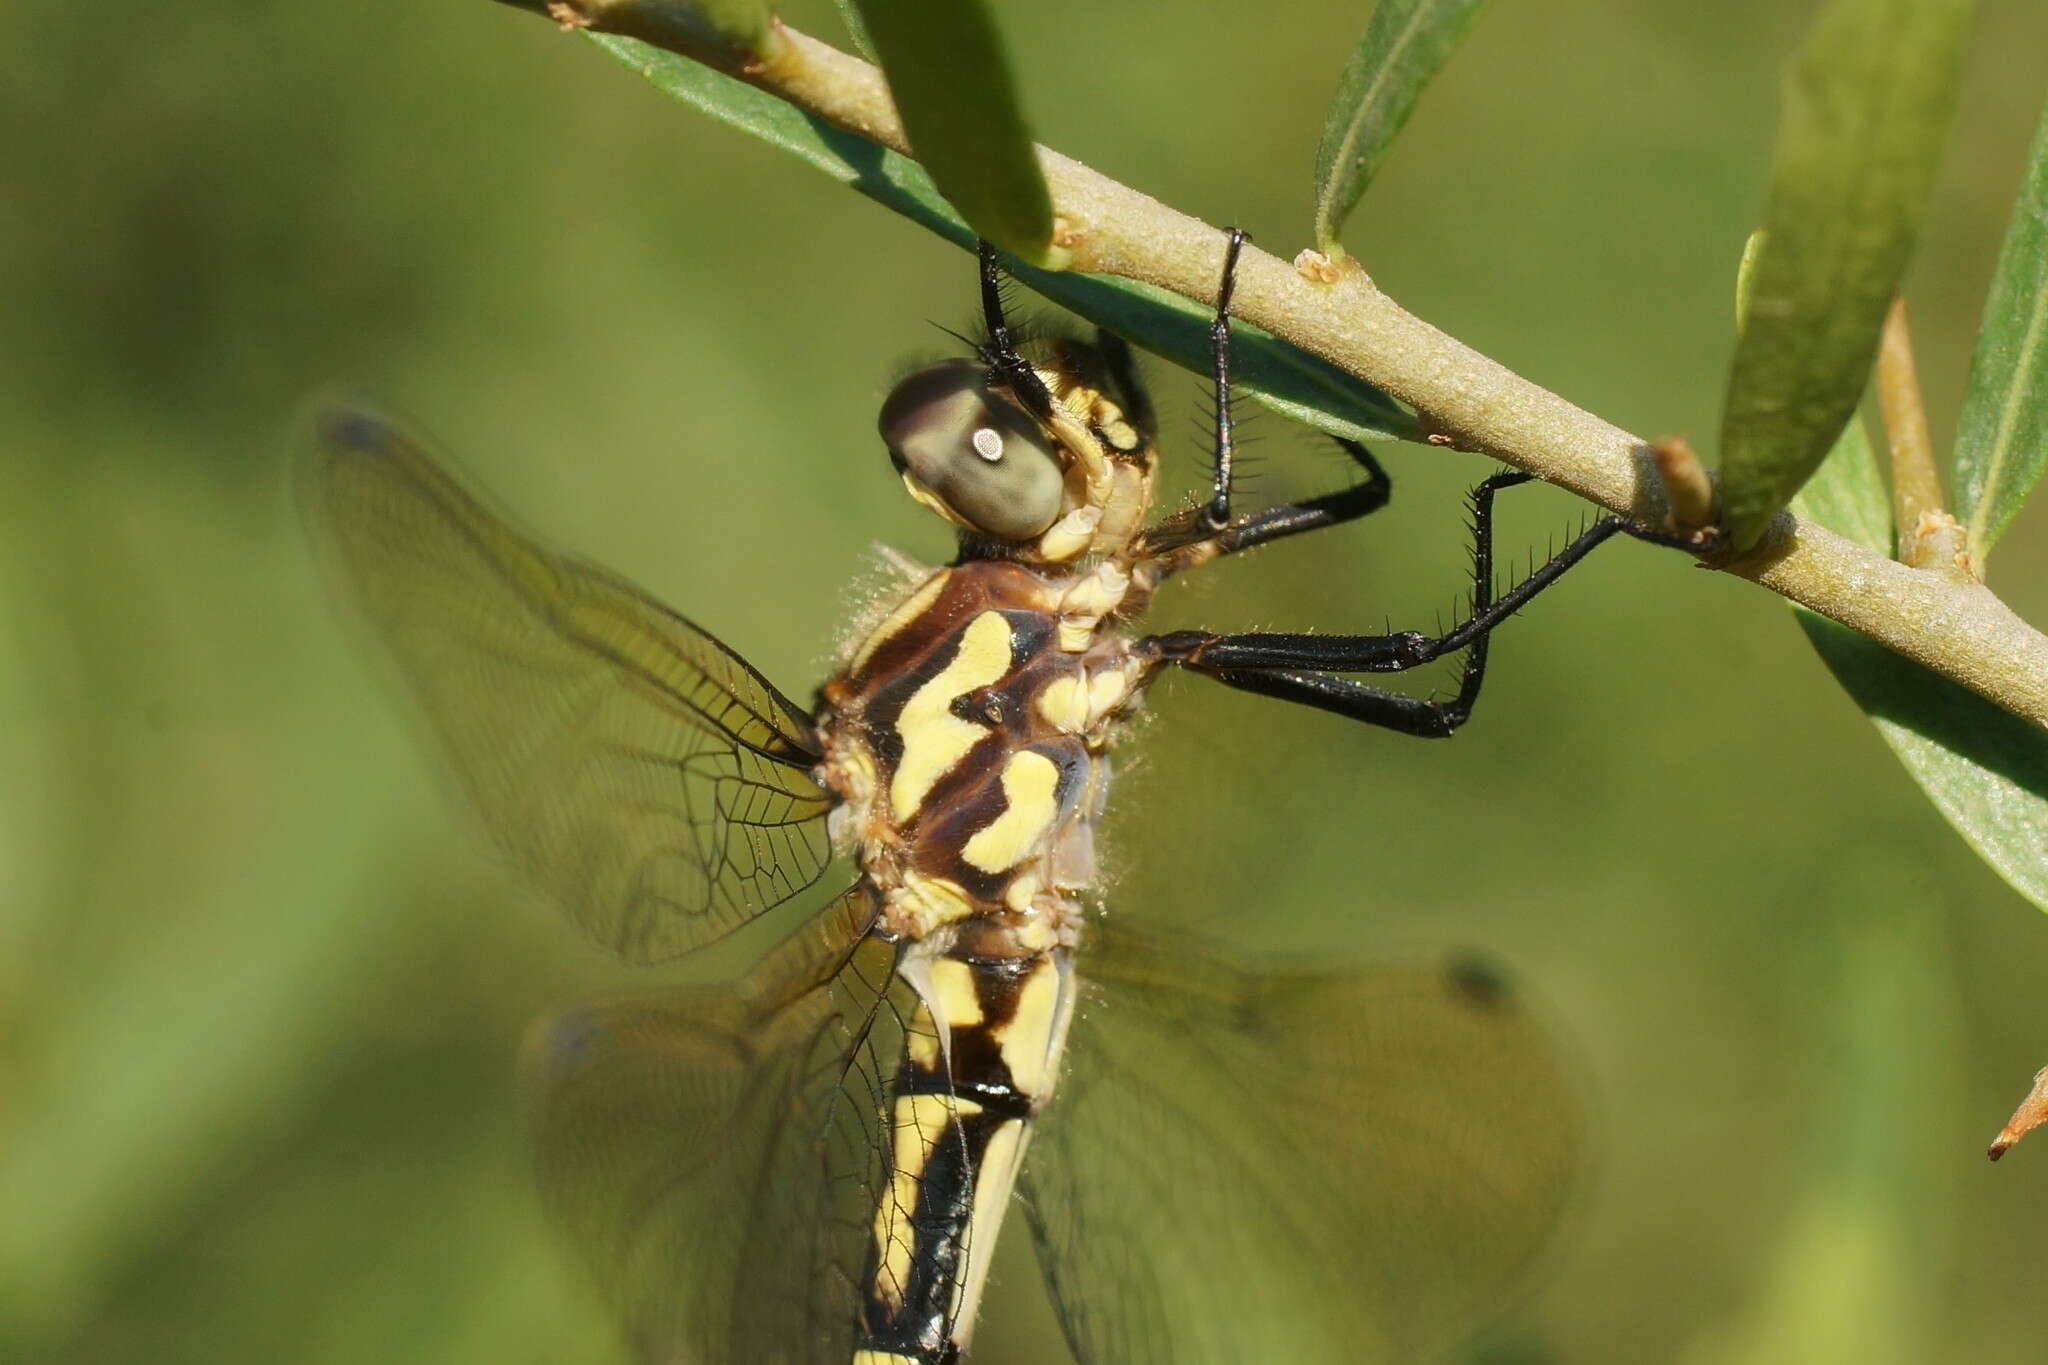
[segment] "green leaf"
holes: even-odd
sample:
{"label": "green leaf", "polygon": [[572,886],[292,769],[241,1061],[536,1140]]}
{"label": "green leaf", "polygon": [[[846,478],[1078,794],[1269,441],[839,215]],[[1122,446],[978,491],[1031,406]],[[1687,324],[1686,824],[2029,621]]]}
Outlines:
{"label": "green leaf", "polygon": [[857,52],[871,62],[880,64],[877,54],[856,0],[833,0]]}
{"label": "green leaf", "polygon": [[1815,475],[1804,485],[1791,504],[1796,513],[1849,538],[1888,559],[1894,554],[1893,512],[1889,492],[1880,473],[1860,414],[1854,414]]}
{"label": "green leaf", "polygon": [[1051,200],[1026,123],[1001,39],[986,5],[970,0],[857,0],[856,5],[888,81],[910,144],[941,193],[980,234],[1005,251],[1038,265],[1058,265],[1063,254],[1052,247],[1053,219]]}
{"label": "green leaf", "polygon": [[1425,85],[1435,76],[1471,28],[1486,0],[1380,0],[1365,34],[1347,64],[1326,117],[1316,164],[1315,238],[1319,249],[1333,255],[1339,230],[1375,174],[1386,151],[1407,120]]}
{"label": "green leaf", "polygon": [[[1888,558],[1894,554],[1893,512],[1889,491],[1881,475],[1861,415],[1854,412],[1820,466],[1790,503],[1797,515],[1816,522]],[[1766,235],[1759,229],[1748,236],[1738,269],[1736,288],[1736,316],[1738,332],[1746,325],[1754,279],[1754,269]]]}
{"label": "green leaf", "polygon": [[1762,228],[1751,232],[1746,239],[1738,267],[1736,286],[1736,323],[1738,334],[1746,327],[1753,290],[1755,266],[1767,236]]}
{"label": "green leaf", "polygon": [[1796,616],[1818,652],[1940,812],[1988,865],[2037,906],[2048,910],[2048,744],[2048,733],[1964,688],[1834,622],[1800,609]]}
{"label": "green leaf", "polygon": [[1722,493],[1726,526],[1737,549],[1749,548],[1822,460],[1856,407],[1874,360],[1884,313],[1912,248],[1954,104],[1963,46],[1973,8],[1969,0],[1828,0],[1790,73],[1752,297],[1729,377],[1722,429]]}
{"label": "green leaf", "polygon": [[2004,239],[1971,364],[1956,443],[1953,487],[1958,517],[1966,524],[1966,547],[1979,567],[2048,466],[2048,107],[2044,111],[2032,149],[2030,165]]}
{"label": "green leaf", "polygon": [[[819,171],[971,251],[975,233],[938,193],[918,163],[807,114],[777,98],[688,59],[624,38],[592,34],[590,40],[649,79],[660,90],[723,122],[794,155]],[[1266,405],[1323,430],[1357,440],[1424,440],[1415,419],[1378,389],[1249,325],[1237,324],[1233,354],[1233,382]],[[1018,279],[1058,304],[1199,375],[1209,373],[1209,310],[1177,295],[1123,278],[1018,268]]]}

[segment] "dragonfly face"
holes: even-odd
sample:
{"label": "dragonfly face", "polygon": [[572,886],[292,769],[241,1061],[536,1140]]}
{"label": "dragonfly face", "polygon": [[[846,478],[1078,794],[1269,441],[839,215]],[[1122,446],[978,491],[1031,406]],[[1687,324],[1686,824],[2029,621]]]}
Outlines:
{"label": "dragonfly face", "polygon": [[[544,1191],[645,1361],[697,1365],[934,1365],[962,1357],[1016,1189],[1071,1350],[1083,1362],[1373,1361],[1427,1356],[1486,1316],[1556,1222],[1576,1153],[1572,1091],[1534,1022],[1499,982],[1457,965],[1285,970],[1146,922],[1145,906],[1092,915],[1086,898],[1118,724],[1166,666],[1416,733],[1446,733],[1464,718],[1483,674],[1485,629],[1550,579],[1496,613],[1485,558],[1475,618],[1448,636],[1137,635],[1134,623],[1164,577],[1272,539],[1350,520],[1384,504],[1388,483],[1369,453],[1349,446],[1367,479],[1323,498],[1232,518],[1226,471],[1209,503],[1148,524],[1155,472],[1150,413],[1120,340],[1015,346],[1001,317],[993,255],[983,252],[991,340],[973,357],[912,375],[884,405],[883,441],[912,495],[961,528],[961,557],[914,585],[803,709],[712,636],[614,577],[517,533],[465,493],[406,435],[364,412],[333,414],[305,483],[311,518],[343,584],[382,632],[486,825],[515,862],[598,944],[635,963],[699,949],[813,886],[842,852],[851,882],[739,982],[580,1005],[536,1030],[527,1048]],[[1464,687],[1453,703],[1418,702],[1350,680],[1469,645]]]}

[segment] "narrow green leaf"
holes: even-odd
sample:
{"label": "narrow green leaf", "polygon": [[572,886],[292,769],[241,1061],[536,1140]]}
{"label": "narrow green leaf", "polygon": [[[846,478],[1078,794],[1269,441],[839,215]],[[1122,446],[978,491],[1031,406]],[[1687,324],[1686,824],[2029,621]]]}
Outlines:
{"label": "narrow green leaf", "polygon": [[1327,255],[1339,250],[1335,239],[1342,225],[1372,179],[1386,151],[1407,120],[1425,85],[1435,76],[1471,28],[1486,0],[1380,0],[1364,35],[1347,64],[1326,117],[1316,164],[1315,240]]}
{"label": "narrow green leaf", "polygon": [[1762,228],[1751,232],[1746,239],[1738,267],[1736,286],[1736,324],[1738,335],[1746,327],[1753,290],[1755,266],[1767,236]]}
{"label": "narrow green leaf", "polygon": [[[712,117],[799,158],[821,172],[970,251],[975,233],[936,190],[918,163],[811,116],[777,98],[691,60],[624,38],[591,34],[594,43],[650,80],[658,89]],[[1416,420],[1380,390],[1249,325],[1238,324],[1233,351],[1234,384],[1277,411],[1331,433],[1357,440],[1424,440]],[[1208,309],[1178,295],[1122,278],[1018,267],[1018,279],[1055,302],[1196,374],[1209,373]]]}
{"label": "narrow green leaf", "polygon": [[[1888,490],[1881,475],[1861,415],[1854,411],[1819,468],[1790,503],[1796,514],[1831,529],[1888,558],[1894,554],[1893,513]],[[1754,268],[1766,236],[1761,228],[1748,235],[1738,268],[1736,287],[1736,320],[1738,333],[1746,326],[1754,280]]]}
{"label": "narrow green leaf", "polygon": [[987,6],[974,0],[855,0],[868,37],[878,55],[912,148],[941,193],[980,234],[1005,251],[1037,265],[1057,267],[1063,254],[1052,246],[1052,205],[1000,36]]}
{"label": "narrow green leaf", "polygon": [[1915,781],[1968,844],[2014,888],[2043,909],[2048,909],[2048,732],[2014,716],[1967,689],[1834,622],[1801,609],[1796,612],[1800,625],[1843,687],[1869,715]]}
{"label": "narrow green leaf", "polygon": [[879,59],[856,0],[833,0],[857,52],[871,62],[879,64]]}
{"label": "narrow green leaf", "polygon": [[1795,512],[1890,559],[1894,552],[1893,512],[1889,492],[1880,473],[1861,414],[1854,414],[1814,476],[1804,485],[1791,504]]}
{"label": "narrow green leaf", "polygon": [[1963,45],[1973,8],[1969,0],[1827,0],[1790,72],[1747,325],[1741,331],[1727,389],[1722,432],[1722,495],[1727,529],[1738,550],[1752,545],[1822,460],[1854,410],[1872,367],[1885,309],[1910,254],[1954,105]]}
{"label": "narrow green leaf", "polygon": [[2027,172],[2002,245],[1971,366],[1958,431],[1952,489],[1958,515],[1966,525],[1966,546],[1979,566],[2048,467],[2048,107],[2044,107]]}

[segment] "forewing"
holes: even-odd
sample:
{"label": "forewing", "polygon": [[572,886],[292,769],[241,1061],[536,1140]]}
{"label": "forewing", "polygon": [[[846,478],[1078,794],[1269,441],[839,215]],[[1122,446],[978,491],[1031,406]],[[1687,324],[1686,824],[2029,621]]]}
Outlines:
{"label": "forewing", "polygon": [[470,497],[408,436],[366,412],[343,410],[326,415],[304,485],[308,515],[336,570],[388,643],[494,839],[590,936],[630,962],[656,962],[712,941],[813,883],[830,858],[823,817],[832,801],[809,774],[819,755],[809,719],[747,664],[707,633],[619,580],[517,533]]}
{"label": "forewing", "polygon": [[1073,1351],[1085,1365],[1216,1365],[1249,1360],[1408,1361],[1430,1357],[1492,1317],[1559,1219],[1578,1158],[1577,1092],[1538,1027],[1504,981],[1473,964],[1386,966],[1357,971],[1245,970],[1179,942],[1091,923],[1075,968],[1091,984],[1070,1034],[1067,1071],[1027,1158],[1022,1185],[1040,1256]]}
{"label": "forewing", "polygon": [[893,946],[863,933],[869,901],[855,894],[778,950],[741,989],[694,989],[573,1009],[533,1031],[526,1055],[545,1202],[588,1264],[641,1360],[653,1365],[841,1365],[852,1359],[863,1269],[873,1234],[884,1094],[901,1050],[908,992],[893,978]]}

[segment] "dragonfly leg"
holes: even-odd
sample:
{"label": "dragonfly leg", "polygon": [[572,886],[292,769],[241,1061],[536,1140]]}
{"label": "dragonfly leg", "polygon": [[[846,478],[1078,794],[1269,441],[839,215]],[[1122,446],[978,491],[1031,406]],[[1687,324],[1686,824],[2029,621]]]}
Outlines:
{"label": "dragonfly leg", "polygon": [[1148,530],[1140,551],[1160,559],[1160,578],[1214,558],[1299,533],[1348,522],[1387,505],[1392,483],[1369,451],[1357,442],[1338,437],[1338,443],[1368,475],[1364,483],[1299,503],[1277,506],[1233,520],[1231,510],[1235,470],[1235,440],[1230,377],[1231,335],[1229,321],[1236,269],[1247,234],[1235,227],[1228,228],[1224,264],[1210,330],[1213,390],[1212,494],[1208,502]]}
{"label": "dragonfly leg", "polygon": [[1337,443],[1366,474],[1364,480],[1349,487],[1298,502],[1282,504],[1237,517],[1218,532],[1207,526],[1207,507],[1191,508],[1148,529],[1139,545],[1140,557],[1158,559],[1162,578],[1220,557],[1303,533],[1347,523],[1385,508],[1391,499],[1392,481],[1365,445],[1335,437]]}
{"label": "dragonfly leg", "polygon": [[1228,316],[1234,291],[1236,269],[1247,234],[1241,228],[1226,228],[1226,246],[1222,273],[1210,331],[1214,396],[1214,420],[1212,454],[1213,493],[1203,517],[1211,532],[1222,532],[1230,525],[1232,488],[1234,472],[1234,446],[1229,373],[1231,342]]}
{"label": "dragonfly leg", "polygon": [[1375,726],[1421,737],[1447,737],[1468,719],[1484,678],[1485,648],[1483,640],[1468,654],[1458,694],[1449,701],[1414,697],[1331,674],[1275,670],[1230,672],[1198,670],[1233,688],[1309,706]]}
{"label": "dragonfly leg", "polygon": [[[1233,687],[1296,702],[1402,732],[1428,736],[1446,736],[1467,720],[1484,682],[1489,633],[1609,538],[1620,533],[1659,544],[1676,544],[1676,539],[1610,515],[1593,523],[1516,586],[1496,598],[1493,591],[1493,500],[1499,490],[1528,482],[1532,475],[1507,471],[1484,480],[1472,494],[1474,534],[1472,610],[1465,620],[1441,636],[1409,631],[1370,635],[1181,632],[1144,641],[1165,662],[1189,668]],[[1418,667],[1460,650],[1466,651],[1457,694],[1448,701],[1414,698],[1335,675],[1349,673],[1391,673]]]}
{"label": "dragonfly leg", "polygon": [[991,381],[1008,388],[1025,409],[1042,422],[1050,417],[1054,399],[1039,373],[1019,351],[1005,314],[1002,265],[996,248],[983,238],[977,240],[981,300],[988,341],[981,349],[982,359],[988,364]]}

